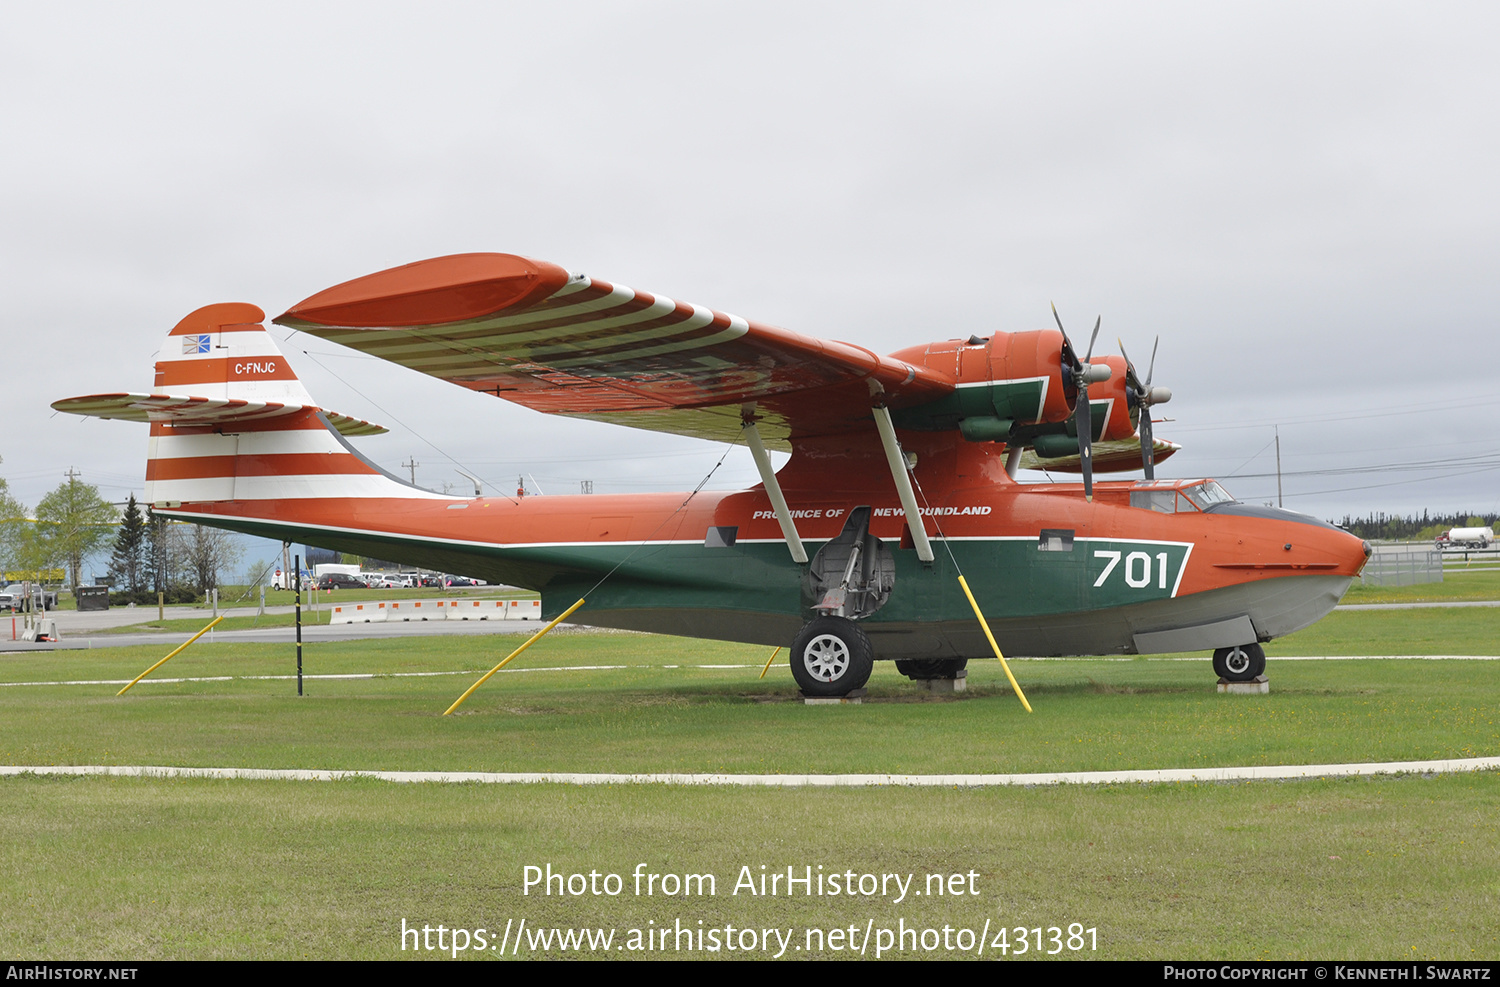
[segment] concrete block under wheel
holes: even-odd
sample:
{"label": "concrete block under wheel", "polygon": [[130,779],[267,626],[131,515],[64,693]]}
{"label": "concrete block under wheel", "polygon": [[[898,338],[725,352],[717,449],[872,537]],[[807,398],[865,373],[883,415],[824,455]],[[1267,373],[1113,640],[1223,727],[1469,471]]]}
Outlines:
{"label": "concrete block under wheel", "polygon": [[949,694],[966,691],[967,669],[962,669],[953,677],[936,678],[925,680],[930,694]]}
{"label": "concrete block under wheel", "polygon": [[802,695],[803,701],[807,705],[862,704],[863,700],[867,694],[867,689],[861,688],[852,691],[844,696],[836,696],[822,697]]}
{"label": "concrete block under wheel", "polygon": [[1265,675],[1261,675],[1252,680],[1241,682],[1231,682],[1222,678],[1218,680],[1217,689],[1218,693],[1239,694],[1269,694],[1269,680]]}

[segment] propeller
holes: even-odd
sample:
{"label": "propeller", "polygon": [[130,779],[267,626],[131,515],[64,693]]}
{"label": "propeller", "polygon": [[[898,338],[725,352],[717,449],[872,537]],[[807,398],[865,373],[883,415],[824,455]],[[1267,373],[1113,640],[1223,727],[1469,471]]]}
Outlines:
{"label": "propeller", "polygon": [[1107,381],[1111,372],[1109,367],[1102,364],[1096,367],[1089,363],[1103,317],[1097,318],[1086,356],[1080,362],[1053,303],[1052,308],[1055,320],[1064,338],[1066,356],[1070,357],[1069,366],[1077,392],[1075,411],[1075,424],[1079,445],[1080,461],[1086,500],[1092,501],[1092,434],[1091,407],[1088,397],[1088,383]]}
{"label": "propeller", "polygon": [[1154,363],[1159,343],[1159,335],[1155,341],[1146,379],[1143,385],[1133,363],[1126,352],[1122,340],[1117,340],[1127,365],[1126,377],[1127,393],[1131,401],[1139,410],[1139,425],[1144,473],[1147,480],[1154,480],[1154,446],[1150,408],[1155,405],[1167,403],[1171,398],[1171,391],[1164,387],[1152,388],[1151,383],[1154,373]]}

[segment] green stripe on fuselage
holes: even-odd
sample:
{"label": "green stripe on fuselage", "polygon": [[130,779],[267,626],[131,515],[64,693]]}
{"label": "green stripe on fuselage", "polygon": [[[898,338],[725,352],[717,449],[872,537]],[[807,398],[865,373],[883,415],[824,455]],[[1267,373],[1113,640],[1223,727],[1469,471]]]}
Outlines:
{"label": "green stripe on fuselage", "polygon": [[[591,609],[704,609],[807,616],[802,599],[803,568],[792,562],[784,542],[741,542],[729,548],[706,548],[700,543],[610,543],[518,546],[450,544],[372,533],[338,532],[257,521],[215,517],[212,523],[262,536],[303,542],[542,591],[545,617],[555,616],[581,596],[587,596]],[[1043,551],[1036,538],[933,541],[936,559],[924,566],[912,550],[892,548],[898,574],[887,605],[867,619],[873,623],[961,620],[973,615],[956,581],[955,558],[987,617],[997,619],[1087,611],[1131,605],[1172,597],[1188,554],[1187,544],[1077,538],[1068,551]],[[811,556],[823,543],[804,542]]]}
{"label": "green stripe on fuselage", "polygon": [[[1042,551],[1036,538],[933,542],[937,556],[932,565],[923,565],[912,550],[894,550],[897,578],[887,605],[867,619],[872,623],[960,620],[973,614],[956,581],[955,558],[988,617],[1002,618],[1065,613],[1132,605],[1172,597],[1188,553],[1188,546],[1176,543],[1079,539],[1069,551]],[[680,544],[643,546],[627,560],[631,548],[615,545],[513,548],[503,552],[536,563],[563,561],[579,575],[562,578],[543,591],[559,593],[543,607],[554,613],[591,590],[590,604],[605,609],[654,608],[702,608],[803,615],[802,568],[791,561],[784,543],[743,544],[715,549]],[[596,590],[592,587],[610,568],[624,560],[619,569]],[[810,554],[820,545],[806,542]]]}

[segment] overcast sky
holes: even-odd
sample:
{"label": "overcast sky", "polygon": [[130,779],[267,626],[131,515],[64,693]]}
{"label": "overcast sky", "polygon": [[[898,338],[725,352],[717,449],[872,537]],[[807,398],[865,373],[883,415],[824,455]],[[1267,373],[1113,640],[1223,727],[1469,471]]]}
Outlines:
{"label": "overcast sky", "polygon": [[[1500,509],[1497,241],[1500,217],[1500,15],[1492,4],[671,4],[263,4],[7,4],[0,47],[0,285],[4,285],[0,473],[30,506],[75,466],[111,500],[143,491],[146,427],[55,415],[47,405],[62,396],[150,388],[153,356],[178,318],[211,301],[253,301],[273,316],[331,284],[425,257],[476,250],[525,254],[619,283],[882,351],[948,337],[1048,327],[1052,300],[1080,336],[1096,314],[1142,365],[1160,334],[1155,380],[1175,391],[1156,434],[1184,444],[1162,475],[1220,477],[1241,500],[1275,500],[1274,426],[1279,423],[1286,506],[1320,515]],[[691,489],[724,451],[709,443],[545,416],[274,327],[309,390],[327,407],[392,427],[359,447],[393,472],[414,456],[421,485],[466,487],[453,460],[504,489],[524,473],[546,493]],[[734,450],[713,485],[755,483],[749,453]]]}

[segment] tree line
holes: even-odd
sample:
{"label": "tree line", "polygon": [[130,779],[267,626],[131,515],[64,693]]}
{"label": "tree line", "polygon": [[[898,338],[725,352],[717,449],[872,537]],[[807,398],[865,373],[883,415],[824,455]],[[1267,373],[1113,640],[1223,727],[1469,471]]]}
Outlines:
{"label": "tree line", "polygon": [[1363,518],[1356,518],[1346,515],[1343,520],[1331,522],[1359,537],[1371,540],[1402,540],[1417,541],[1434,539],[1442,532],[1455,527],[1489,527],[1500,521],[1500,514],[1471,514],[1463,511],[1446,514],[1433,514],[1425,509],[1420,516],[1414,514],[1405,516],[1374,512]]}
{"label": "tree line", "polygon": [[9,493],[8,483],[0,477],[0,581],[7,578],[45,582],[60,568],[66,584],[75,591],[81,583],[83,566],[88,557],[112,548],[107,578],[112,588],[111,602],[154,602],[159,591],[171,602],[188,602],[217,587],[223,574],[239,560],[241,549],[229,532],[170,520],[143,510],[132,493],[123,511],[103,498],[96,487],[82,482],[71,471],[66,481],[41,499],[34,513]]}

